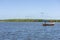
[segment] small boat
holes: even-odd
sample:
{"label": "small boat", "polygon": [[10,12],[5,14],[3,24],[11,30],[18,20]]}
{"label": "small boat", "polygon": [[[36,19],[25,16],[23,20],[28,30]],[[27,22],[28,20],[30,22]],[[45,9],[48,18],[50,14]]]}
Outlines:
{"label": "small boat", "polygon": [[49,21],[49,23],[46,19],[43,24],[43,26],[54,26],[55,23],[53,21]]}
{"label": "small boat", "polygon": [[43,24],[43,26],[54,26],[54,24]]}

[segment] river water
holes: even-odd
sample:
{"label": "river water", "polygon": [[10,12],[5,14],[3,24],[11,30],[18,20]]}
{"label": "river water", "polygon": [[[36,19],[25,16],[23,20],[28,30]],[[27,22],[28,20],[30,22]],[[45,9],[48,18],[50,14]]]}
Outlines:
{"label": "river water", "polygon": [[60,23],[56,22],[54,26],[42,26],[42,22],[0,22],[0,40],[60,40]]}

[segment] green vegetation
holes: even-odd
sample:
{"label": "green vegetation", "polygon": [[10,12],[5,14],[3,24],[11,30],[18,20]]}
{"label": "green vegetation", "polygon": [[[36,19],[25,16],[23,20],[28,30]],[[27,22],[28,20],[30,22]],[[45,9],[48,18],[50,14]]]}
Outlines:
{"label": "green vegetation", "polygon": [[[5,20],[0,20],[0,22],[42,22],[42,19],[7,19]],[[60,20],[51,20],[54,22],[60,22]],[[50,21],[49,19],[48,21]]]}
{"label": "green vegetation", "polygon": [[42,22],[42,19],[7,19],[5,20],[0,20],[0,22]]}

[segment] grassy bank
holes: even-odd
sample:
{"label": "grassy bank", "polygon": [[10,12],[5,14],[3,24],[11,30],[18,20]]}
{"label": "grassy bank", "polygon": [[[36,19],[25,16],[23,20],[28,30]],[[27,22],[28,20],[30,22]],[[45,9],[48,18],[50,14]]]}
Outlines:
{"label": "grassy bank", "polygon": [[42,19],[7,19],[5,20],[0,20],[0,22],[42,22]]}
{"label": "grassy bank", "polygon": [[[8,19],[4,20],[0,20],[0,22],[42,22],[44,20],[40,19]],[[51,20],[54,22],[60,22],[60,20]],[[49,19],[48,21],[50,21]]]}

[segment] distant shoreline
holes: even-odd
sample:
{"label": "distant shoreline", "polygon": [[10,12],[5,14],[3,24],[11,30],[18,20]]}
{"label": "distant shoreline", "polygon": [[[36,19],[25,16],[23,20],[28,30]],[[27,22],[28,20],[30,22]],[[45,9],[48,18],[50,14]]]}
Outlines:
{"label": "distant shoreline", "polygon": [[[0,20],[0,22],[43,22],[43,19],[6,19],[4,20]],[[54,22],[60,22],[60,20],[55,20],[49,19],[51,20],[46,20],[48,21],[52,20]]]}

